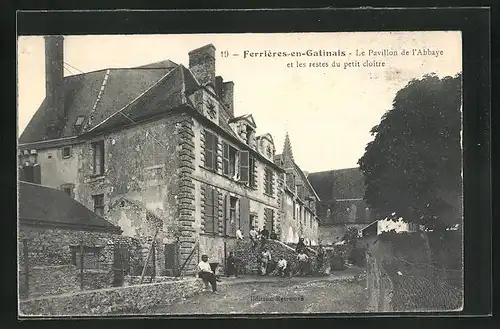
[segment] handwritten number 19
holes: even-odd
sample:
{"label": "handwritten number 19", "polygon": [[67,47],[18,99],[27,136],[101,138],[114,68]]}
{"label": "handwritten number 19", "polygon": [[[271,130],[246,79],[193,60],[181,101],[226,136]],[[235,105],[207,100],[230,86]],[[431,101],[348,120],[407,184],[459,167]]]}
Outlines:
{"label": "handwritten number 19", "polygon": [[222,51],[221,52],[221,57],[228,57],[229,56],[229,52],[226,50]]}

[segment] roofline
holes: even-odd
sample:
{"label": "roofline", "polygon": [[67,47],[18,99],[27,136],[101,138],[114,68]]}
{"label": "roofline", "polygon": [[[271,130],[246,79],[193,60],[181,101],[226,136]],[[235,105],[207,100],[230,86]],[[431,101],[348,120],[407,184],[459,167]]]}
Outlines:
{"label": "roofline", "polygon": [[359,165],[358,167],[353,167],[337,169],[326,170],[322,171],[314,172],[309,173],[309,175],[318,174],[334,172],[349,170],[351,170],[355,169],[360,170],[360,169]]}
{"label": "roofline", "polygon": [[267,158],[256,150],[252,148],[238,138],[232,135],[220,126],[207,118],[200,113],[194,108],[191,105],[187,104],[185,105],[191,110],[187,113],[200,119],[201,119],[202,123],[213,126],[209,128],[215,127],[225,135],[229,137],[232,141],[236,141],[235,145],[236,144],[243,147],[245,151],[249,151],[253,154],[256,154],[261,161],[269,165],[270,165],[276,169],[281,172],[285,172],[285,170],[275,163]]}
{"label": "roofline", "polygon": [[111,226],[91,225],[74,223],[70,223],[44,220],[28,218],[23,218],[19,217],[19,225],[36,226],[55,228],[63,228],[73,230],[77,230],[90,231],[112,233],[116,234],[120,234],[124,231],[120,227],[110,224]]}
{"label": "roofline", "polygon": [[321,200],[313,187],[309,181],[307,177],[303,172],[301,168],[297,165],[295,161],[292,160],[292,162],[295,166],[297,170],[298,170],[300,175],[301,175],[303,180],[307,183],[309,187],[313,192],[315,196],[316,197],[318,202],[322,201]]}
{"label": "roofline", "polygon": [[72,136],[70,137],[66,137],[53,139],[47,140],[36,141],[27,143],[18,143],[18,147],[25,147],[30,146],[34,144],[44,144],[52,142],[57,142],[62,141],[62,142],[76,139],[79,137],[77,136]]}
{"label": "roofline", "polygon": [[[64,78],[69,78],[74,77],[81,76],[85,74],[89,74],[110,70],[162,70],[169,69],[169,68],[168,67],[160,68],[146,68],[138,66],[139,67],[112,67],[104,68],[86,72],[65,76]],[[149,65],[158,63],[163,61],[158,61],[160,62],[155,62],[147,64],[143,64],[145,65]],[[176,63],[171,61],[173,63],[177,66],[180,65]],[[175,67],[171,67],[170,69],[175,69]]]}

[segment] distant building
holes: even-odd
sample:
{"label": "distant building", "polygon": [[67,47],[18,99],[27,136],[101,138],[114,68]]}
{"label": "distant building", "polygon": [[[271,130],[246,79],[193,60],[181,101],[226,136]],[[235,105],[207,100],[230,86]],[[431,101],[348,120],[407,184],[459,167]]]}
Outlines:
{"label": "distant building", "polygon": [[320,222],[319,233],[319,238],[322,244],[332,244],[340,241],[349,228],[353,227],[360,230],[373,221],[370,210],[363,198],[365,189],[363,176],[359,168],[342,169],[311,173],[308,176],[309,181],[318,194],[322,201],[317,204],[317,213]]}
{"label": "distant building", "polygon": [[275,160],[279,165],[285,169],[285,180],[284,199],[283,203],[284,219],[281,225],[281,240],[290,243],[297,243],[300,237],[303,237],[306,243],[312,245],[317,245],[319,237],[318,228],[319,224],[316,212],[316,207],[320,199],[316,192],[310,183],[306,175],[295,162],[293,155],[290,137],[286,134],[283,151],[282,154],[276,155]]}

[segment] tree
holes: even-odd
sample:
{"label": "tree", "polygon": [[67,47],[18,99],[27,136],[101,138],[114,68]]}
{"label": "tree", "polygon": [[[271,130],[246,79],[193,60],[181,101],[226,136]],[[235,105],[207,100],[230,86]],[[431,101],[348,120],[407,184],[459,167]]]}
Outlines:
{"label": "tree", "polygon": [[410,81],[404,88],[397,92],[391,109],[383,115],[380,124],[372,128],[371,133],[375,140],[367,144],[364,155],[359,159],[358,163],[365,179],[365,199],[377,215],[384,216],[395,213],[395,218],[402,217],[406,221],[424,225],[428,228],[439,229],[461,222],[462,206],[461,149],[461,74],[441,79],[432,74]]}

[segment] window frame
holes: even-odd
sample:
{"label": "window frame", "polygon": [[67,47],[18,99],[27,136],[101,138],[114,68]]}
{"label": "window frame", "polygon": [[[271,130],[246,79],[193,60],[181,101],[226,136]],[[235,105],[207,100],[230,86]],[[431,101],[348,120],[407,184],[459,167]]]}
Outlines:
{"label": "window frame", "polygon": [[[206,193],[204,202],[204,206],[203,208],[205,212],[204,217],[204,226],[203,228],[205,233],[210,234],[216,235],[219,233],[218,212],[218,193],[215,187],[208,187],[205,192]],[[212,210],[211,212],[207,212],[207,208]],[[208,226],[208,230],[207,227],[207,223],[212,223]]]}
{"label": "window frame", "polygon": [[270,167],[266,165],[264,174],[265,188],[265,194],[272,196],[274,195],[274,189],[273,185],[274,177],[274,173]]}
{"label": "window frame", "polygon": [[[61,150],[62,158],[65,159],[70,158],[72,154],[72,147],[70,146],[65,146],[61,148]],[[68,154],[66,156],[65,154],[65,150],[68,150]]]}
{"label": "window frame", "polygon": [[[204,165],[205,168],[212,171],[217,172],[217,156],[218,136],[214,133],[210,131],[206,130],[205,131],[205,145],[204,150],[205,154]],[[210,145],[209,138],[209,137],[212,138],[212,145]],[[208,153],[211,157],[211,161],[209,161]]]}
{"label": "window frame", "polygon": [[[104,198],[104,193],[100,193],[102,194],[98,194],[92,195],[93,202],[93,206],[94,212],[95,213],[101,217],[104,217],[104,203],[105,205]],[[100,205],[96,200],[101,200],[102,202]],[[102,215],[99,210],[98,212],[97,209],[102,209]]]}
{"label": "window frame", "polygon": [[[91,143],[93,152],[93,175],[97,176],[101,176],[104,175],[105,169],[105,149],[104,140],[100,140]],[[98,160],[99,158],[99,170],[97,170],[97,168]],[[97,151],[99,148],[100,152],[99,157]]]}

